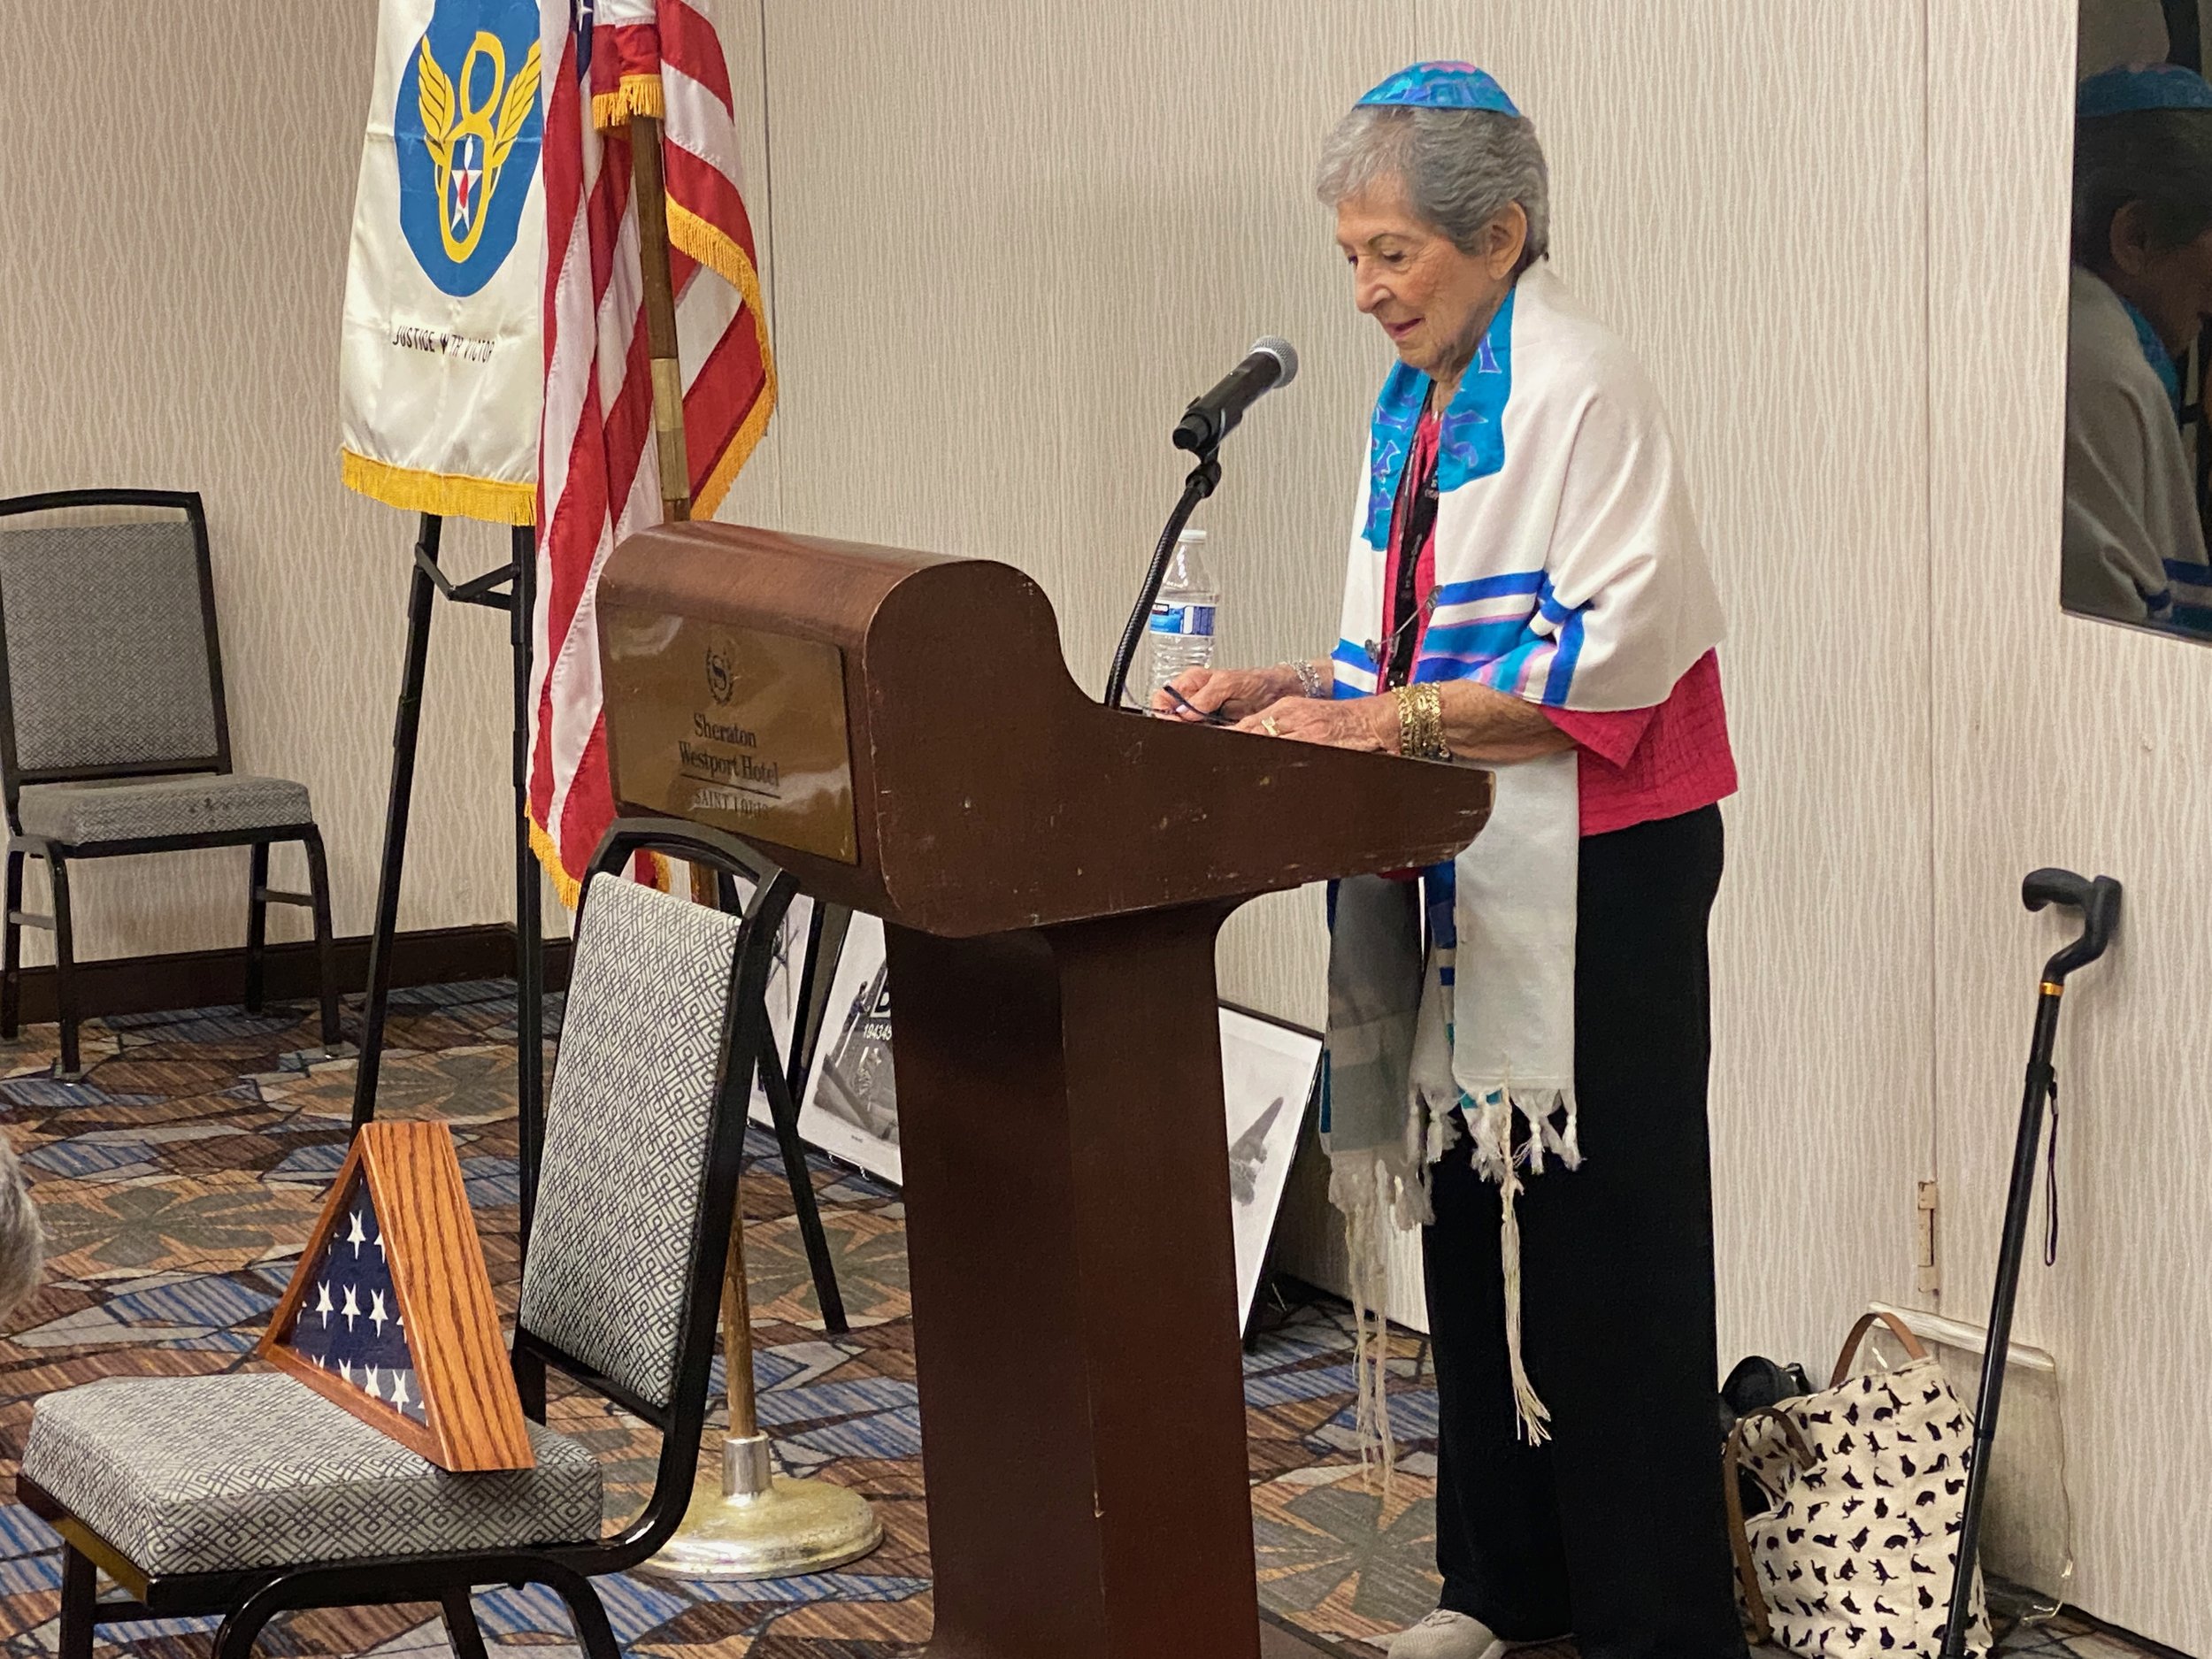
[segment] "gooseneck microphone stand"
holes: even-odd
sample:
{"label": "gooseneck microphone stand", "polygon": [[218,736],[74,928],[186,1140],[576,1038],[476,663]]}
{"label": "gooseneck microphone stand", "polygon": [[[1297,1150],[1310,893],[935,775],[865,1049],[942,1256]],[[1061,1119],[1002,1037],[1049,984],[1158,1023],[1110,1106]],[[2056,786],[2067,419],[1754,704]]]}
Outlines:
{"label": "gooseneck microphone stand", "polygon": [[2008,1352],[2015,1303],[2033,1201],[2046,1108],[2055,1103],[2057,1086],[2052,1058],[2065,984],[2070,973],[2099,959],[2109,946],[2120,919],[2123,892],[2120,882],[2102,875],[2092,881],[2068,871],[2047,868],[2032,872],[2023,882],[2023,902],[2032,912],[2055,903],[2082,916],[2081,935],[2050,958],[2041,979],[1993,1295],[1948,1617],[1942,1632],[1941,1659],[1963,1659],[1982,1518]]}
{"label": "gooseneck microphone stand", "polygon": [[1120,709],[1126,692],[1126,680],[1181,532],[1196,506],[1212,494],[1222,478],[1217,451],[1253,402],[1270,390],[1289,385],[1298,373],[1297,353],[1286,340],[1263,335],[1231,373],[1187,406],[1172,434],[1171,443],[1196,459],[1182,494],[1160,537],[1138,600],[1125,624],[1101,701],[1107,709]]}
{"label": "gooseneck microphone stand", "polygon": [[1185,488],[1167,522],[1155,550],[1141,591],[1125,626],[1101,701],[1108,709],[1120,708],[1136,650],[1146,632],[1151,612],[1179,536],[1195,508],[1213,493],[1222,477],[1216,445],[1196,451],[1199,459],[1186,480]]}

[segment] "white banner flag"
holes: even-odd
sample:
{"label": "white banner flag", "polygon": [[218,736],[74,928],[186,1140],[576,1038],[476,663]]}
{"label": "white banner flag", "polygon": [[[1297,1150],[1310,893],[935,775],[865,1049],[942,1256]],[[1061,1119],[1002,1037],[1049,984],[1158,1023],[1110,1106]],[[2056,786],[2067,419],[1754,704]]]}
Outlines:
{"label": "white banner flag", "polygon": [[544,370],[541,340],[544,212],[538,170],[543,126],[540,0],[381,0],[374,80],[354,216],[342,343],[341,417],[343,480],[352,488],[402,509],[524,525],[533,521]]}

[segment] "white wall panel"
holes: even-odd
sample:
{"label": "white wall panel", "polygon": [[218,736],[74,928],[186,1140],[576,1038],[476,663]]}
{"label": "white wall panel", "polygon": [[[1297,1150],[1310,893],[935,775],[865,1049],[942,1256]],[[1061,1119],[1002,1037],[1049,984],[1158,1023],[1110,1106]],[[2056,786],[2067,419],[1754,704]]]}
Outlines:
{"label": "white wall panel", "polygon": [[2055,1353],[2062,1371],[2080,1567],[2072,1598],[2101,1616],[2192,1652],[2212,1652],[2212,1542],[2202,1497],[2212,1475],[2212,1420],[2200,1403],[2212,1358],[2212,1166],[2204,1130],[2212,1102],[2212,1044],[2199,1004],[2212,975],[2212,903],[2204,856],[2212,834],[2212,652],[2058,612],[2068,154],[2075,6],[2068,0],[1991,8],[1964,0],[1932,0],[1930,17],[1932,578],[1938,1060],[1947,1311],[1979,1321],[1985,1314],[2039,969],[2070,931],[2064,920],[2021,910],[2019,878],[2044,863],[2118,876],[2129,888],[2119,946],[2077,979],[2060,1031],[2062,1248],[2054,1270],[2031,1256],[2022,1288],[2019,1334]]}
{"label": "white wall panel", "polygon": [[[1360,90],[1420,53],[1473,58],[1496,68],[1539,120],[1555,160],[1561,267],[1647,357],[1683,428],[1737,631],[1725,657],[1746,780],[1719,935],[1721,1056],[1717,1068],[1729,1341],[1824,1348],[1858,1299],[1909,1286],[1912,1187],[1929,1155],[1925,805],[1865,835],[1863,795],[1924,803],[1926,665],[1918,638],[1845,621],[1835,573],[1850,570],[1848,609],[1916,616],[1924,595],[1919,204],[1921,35],[1917,5],[1795,7],[1743,30],[1738,6],[1230,4],[1040,11],[977,0],[922,10],[768,2],[779,342],[789,385],[778,442],[788,527],[1010,559],[1037,575],[1058,604],[1078,677],[1095,679],[1180,469],[1164,436],[1179,404],[1263,330],[1292,337],[1307,363],[1299,385],[1259,408],[1230,448],[1227,484],[1204,516],[1223,557],[1228,657],[1267,661],[1330,640],[1353,472],[1387,347],[1356,312],[1306,181],[1320,136]],[[1319,1017],[1317,907],[1307,895],[1259,907],[1231,929],[1223,976],[1228,994],[1310,1023]],[[987,673],[988,641],[947,641],[947,672]],[[1327,1219],[1302,1210],[1293,1223],[1301,1259],[1318,1259]],[[1848,61],[1852,76],[1778,77],[1776,64]],[[1888,236],[1840,236],[1834,227],[1873,223]]]}

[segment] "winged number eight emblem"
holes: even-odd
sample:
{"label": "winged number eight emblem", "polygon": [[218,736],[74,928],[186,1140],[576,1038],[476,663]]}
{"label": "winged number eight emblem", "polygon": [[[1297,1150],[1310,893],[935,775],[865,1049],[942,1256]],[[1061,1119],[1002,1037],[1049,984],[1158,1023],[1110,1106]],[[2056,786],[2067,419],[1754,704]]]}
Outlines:
{"label": "winged number eight emblem", "polygon": [[504,47],[493,33],[480,30],[463,61],[457,81],[449,79],[435,60],[426,35],[419,50],[419,111],[441,204],[440,227],[446,254],[457,264],[465,262],[474,251],[488,219],[486,210],[499,184],[501,173],[535,105],[541,71],[541,49],[534,42],[520,69],[509,80]]}

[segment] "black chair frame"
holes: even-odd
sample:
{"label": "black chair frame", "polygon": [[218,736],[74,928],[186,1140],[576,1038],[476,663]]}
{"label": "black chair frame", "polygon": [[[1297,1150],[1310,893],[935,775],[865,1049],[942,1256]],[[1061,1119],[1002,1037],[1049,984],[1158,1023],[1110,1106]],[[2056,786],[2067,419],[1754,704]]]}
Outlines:
{"label": "black chair frame", "polygon": [[[619,1533],[591,1542],[442,1555],[373,1557],[286,1567],[149,1578],[35,1485],[18,1476],[18,1498],[59,1531],[65,1543],[58,1659],[90,1659],[96,1624],[223,1613],[212,1659],[246,1659],[264,1625],[280,1611],[434,1601],[442,1607],[458,1659],[484,1659],[486,1648],[469,1600],[472,1586],[543,1584],[569,1606],[588,1659],[621,1659],[591,1577],[626,1571],[654,1555],[676,1531],[691,1501],[702,1444],[726,1265],[737,1202],[754,1067],[771,1052],[764,995],[776,939],[796,887],[792,879],[729,836],[679,821],[627,819],[611,825],[585,878],[618,871],[640,850],[659,850],[756,884],[742,916],[723,1033],[722,1059],[687,1281],[675,1386],[668,1406],[655,1406],[518,1325],[510,1357],[526,1407],[542,1423],[545,1371],[549,1366],[663,1432],[654,1487],[641,1514]],[[97,1600],[96,1571],[106,1570],[129,1599]]]}
{"label": "black chair frame", "polygon": [[[250,848],[245,1007],[256,1014],[264,1007],[267,906],[273,902],[299,906],[311,911],[320,984],[320,1034],[325,1051],[334,1051],[342,1041],[326,858],[319,827],[313,823],[78,845],[21,833],[18,798],[22,786],[201,772],[228,775],[233,768],[204,506],[198,493],[119,488],[51,492],[0,500],[0,518],[50,511],[111,506],[162,509],[182,512],[193,534],[217,744],[212,755],[147,764],[24,769],[19,764],[4,626],[5,595],[0,592],[0,776],[9,833],[5,870],[4,943],[0,943],[0,1038],[14,1039],[19,1033],[21,1000],[21,931],[26,926],[48,929],[54,934],[56,1002],[60,1031],[60,1075],[81,1075],[80,1007],[67,866],[72,860],[242,846]],[[270,847],[293,841],[304,848],[311,891],[303,895],[269,887]],[[26,912],[23,894],[26,863],[42,859],[50,873],[51,915]]]}

